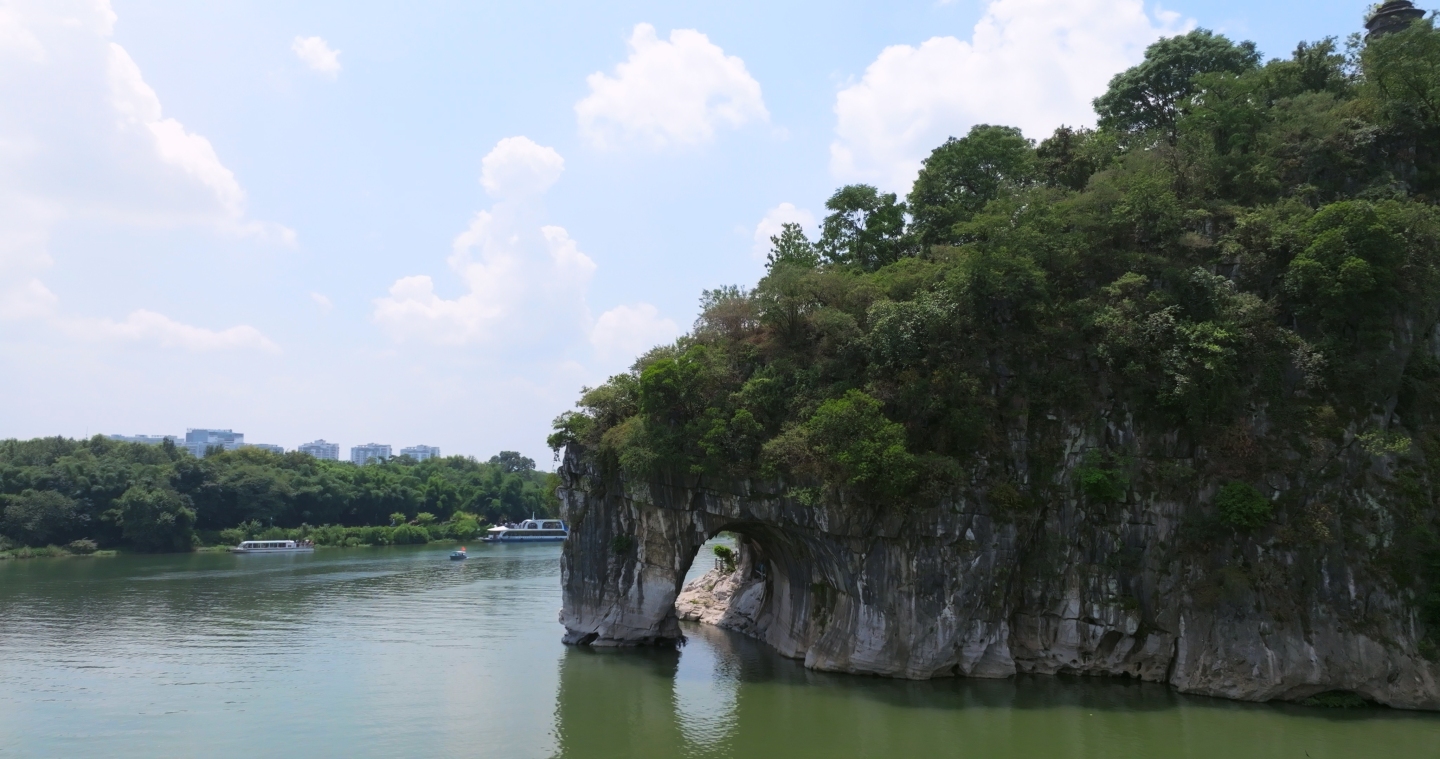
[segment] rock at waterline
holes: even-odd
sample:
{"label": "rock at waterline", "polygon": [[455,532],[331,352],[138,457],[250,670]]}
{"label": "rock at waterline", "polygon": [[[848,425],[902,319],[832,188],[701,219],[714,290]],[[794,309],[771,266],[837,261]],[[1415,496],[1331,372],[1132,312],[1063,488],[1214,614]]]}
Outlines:
{"label": "rock at waterline", "polygon": [[682,621],[695,621],[751,635],[757,634],[756,620],[764,598],[764,581],[745,578],[742,571],[726,572],[714,568],[685,586],[675,601],[676,616]]}

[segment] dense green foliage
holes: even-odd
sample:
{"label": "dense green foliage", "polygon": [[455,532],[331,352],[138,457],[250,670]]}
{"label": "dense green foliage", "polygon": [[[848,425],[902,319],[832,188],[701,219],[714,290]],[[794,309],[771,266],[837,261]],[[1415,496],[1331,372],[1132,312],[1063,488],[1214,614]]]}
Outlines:
{"label": "dense green foliage", "polygon": [[1086,462],[1076,470],[1081,493],[1092,502],[1100,504],[1121,501],[1129,490],[1129,481],[1123,472],[1112,466],[1106,466],[1099,456],[1092,451]]}
{"label": "dense green foliage", "polygon": [[999,197],[1005,188],[1023,186],[1035,181],[1038,159],[1034,146],[1016,128],[981,125],[974,127],[964,139],[951,138],[926,159],[908,198],[908,206],[922,245],[955,242],[955,224],[971,219],[991,201]]}
{"label": "dense green foliage", "polygon": [[713,549],[714,554],[721,566],[722,571],[726,573],[733,573],[736,569],[738,558],[735,550],[725,545],[716,545]]}
{"label": "dense green foliage", "polygon": [[1271,517],[1272,509],[1270,502],[1254,487],[1244,483],[1232,482],[1222,487],[1216,496],[1215,503],[1220,520],[1223,524],[1238,529],[1256,529],[1266,524]]}
{"label": "dense green foliage", "polygon": [[1173,130],[1188,99],[1198,91],[1203,91],[1205,85],[1196,79],[1202,75],[1220,73],[1241,76],[1256,69],[1261,58],[1253,43],[1234,44],[1228,39],[1205,30],[1198,30],[1193,33],[1159,41],[1149,49],[1144,62],[1114,78],[1106,94],[1095,100],[1100,126],[1123,132],[1144,132],[1150,130]]}
{"label": "dense green foliage", "polygon": [[[1291,57],[1263,63],[1255,48],[1203,30],[1157,43],[1097,101],[1098,129],[1061,129],[1037,145],[1007,126],[982,125],[934,150],[905,199],[859,184],[835,192],[816,243],[792,224],[776,237],[766,276],[751,290],[734,287],[707,292],[692,333],[641,357],[630,371],[584,393],[576,410],[557,418],[552,447],[572,445],[604,467],[643,476],[776,479],[804,503],[828,494],[891,510],[958,494],[988,502],[997,518],[1014,520],[1071,496],[1101,511],[1141,494],[1198,492],[1204,482],[1222,487],[1194,518],[1197,550],[1259,532],[1302,546],[1366,545],[1356,531],[1393,528],[1402,539],[1373,553],[1424,600],[1440,630],[1440,532],[1431,484],[1440,480],[1440,368],[1430,348],[1440,296],[1440,35],[1428,20],[1341,52],[1333,39],[1298,46]],[[1398,494],[1383,522],[1362,503],[1305,489],[1339,484],[1343,456],[1385,460]],[[1121,422],[1165,442],[1173,462],[1113,431]],[[1065,460],[1077,424],[1102,443],[1078,462]],[[1264,478],[1273,472],[1304,485],[1278,500]]]}
{"label": "dense green foliage", "polygon": [[[189,550],[197,535],[229,531],[227,542],[260,536],[267,527],[297,529],[304,525],[335,525],[338,532],[324,539],[333,543],[399,544],[425,542],[432,537],[474,536],[482,520],[497,522],[555,513],[554,475],[536,471],[533,460],[506,451],[485,462],[453,457],[416,462],[404,457],[361,467],[295,453],[280,455],[252,448],[216,453],[199,460],[171,445],[149,446],[97,438],[81,441],[60,438],[0,441],[0,542],[37,546],[89,539],[106,546],[124,545],[143,551]],[[344,527],[382,529],[383,533],[346,533]]]}

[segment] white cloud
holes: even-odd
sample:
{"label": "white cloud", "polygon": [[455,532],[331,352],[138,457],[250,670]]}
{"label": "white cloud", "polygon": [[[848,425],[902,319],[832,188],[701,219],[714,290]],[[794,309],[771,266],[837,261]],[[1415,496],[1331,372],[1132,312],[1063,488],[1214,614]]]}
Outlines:
{"label": "white cloud", "polygon": [[400,278],[389,289],[388,297],[377,299],[374,318],[393,338],[402,341],[409,338],[423,339],[440,344],[460,344],[486,336],[484,326],[504,314],[504,309],[488,303],[472,292],[452,300],[446,300],[435,293],[433,279],[426,274]]}
{"label": "white cloud", "polygon": [[52,230],[69,223],[151,227],[203,226],[224,234],[293,242],[293,231],[247,217],[245,192],[209,140],[164,113],[160,99],[128,52],[110,39],[116,19],[108,0],[11,0],[0,6],[0,101],[8,106],[0,111],[0,319],[43,321],[67,334],[154,342],[186,348],[275,347],[252,327],[236,327],[218,332],[185,325],[149,310],[136,310],[123,322],[67,315],[58,297],[38,277],[52,262],[49,246]]}
{"label": "white cloud", "polygon": [[54,313],[59,299],[39,280],[33,278],[25,282],[14,285],[0,293],[0,320],[22,320],[49,317]]}
{"label": "white cloud", "polygon": [[17,7],[0,7],[0,53],[12,55],[36,63],[43,62],[45,55],[45,48],[38,38],[26,25]]}
{"label": "white cloud", "polygon": [[596,266],[563,228],[538,222],[539,195],[558,179],[564,163],[559,153],[521,136],[503,139],[483,161],[482,182],[499,200],[491,209],[477,212],[468,227],[455,238],[448,264],[465,290],[452,299],[437,293],[435,280],[427,275],[406,276],[393,283],[387,296],[375,300],[374,320],[397,341],[413,340],[452,345],[483,343],[494,345],[531,341],[551,330],[576,328],[588,319],[584,295]]}
{"label": "white cloud", "polygon": [[780,234],[782,226],[787,223],[795,223],[807,228],[815,226],[816,220],[812,213],[807,210],[798,208],[791,203],[785,202],[769,210],[757,225],[753,235],[752,255],[757,259],[764,260],[772,248],[771,238]]}
{"label": "white cloud", "polygon": [[179,348],[196,351],[215,351],[233,349],[256,350],[278,354],[279,347],[255,328],[243,325],[217,331],[180,323],[161,314],[142,309],[133,312],[122,322],[105,319],[72,319],[62,323],[68,332],[84,338],[153,344],[169,348]]}
{"label": "white cloud", "polygon": [[121,46],[112,42],[109,46],[108,76],[111,93],[111,100],[125,127],[146,129],[153,138],[156,152],[161,161],[181,170],[212,192],[221,207],[230,218],[239,220],[244,214],[245,195],[231,171],[223,165],[210,142],[205,138],[187,131],[181,123],[172,118],[163,118],[160,101],[152,88],[145,82],[137,64]]}
{"label": "white cloud", "polygon": [[596,147],[610,148],[633,143],[655,148],[701,143],[711,140],[718,127],[738,128],[753,121],[769,120],[759,86],[738,56],[728,56],[705,35],[695,30],[678,29],[671,32],[668,42],[659,39],[653,26],[644,23],[636,25],[628,42],[630,58],[617,65],[613,77],[598,71],[587,78],[591,93],[575,105],[581,133]]}
{"label": "white cloud", "polygon": [[[5,282],[17,277],[26,277],[52,264],[48,249],[50,230],[59,216],[54,204],[39,198],[26,197],[4,187],[3,177],[0,177],[0,290]],[[0,157],[0,166],[5,161]]]}
{"label": "white cloud", "polygon": [[1091,99],[1103,93],[1112,75],[1142,60],[1145,47],[1159,38],[1188,29],[1174,12],[1147,13],[1142,0],[992,0],[968,43],[952,37],[935,37],[916,47],[901,44],[884,49],[858,82],[840,91],[836,98],[837,134],[831,146],[831,171],[841,181],[866,181],[900,192],[907,191],[924,157],[949,136],[962,136],[977,122],[1018,126],[1031,138],[1042,138],[1063,123],[1076,126],[1094,123]]}
{"label": "white cloud", "polygon": [[292,49],[300,60],[315,72],[332,79],[337,77],[342,67],[338,59],[341,51],[331,49],[326,41],[322,38],[317,36],[305,37],[297,36],[292,42]]}
{"label": "white cloud", "polygon": [[590,334],[591,343],[602,356],[613,358],[636,357],[657,345],[672,341],[682,332],[677,324],[672,320],[661,315],[653,304],[639,303],[632,305],[621,305],[607,311],[598,318]]}
{"label": "white cloud", "polygon": [[318,292],[310,292],[310,299],[321,309],[322,313],[329,313],[333,308],[333,304],[330,298],[325,295]]}
{"label": "white cloud", "polygon": [[[206,225],[229,234],[258,235],[288,242],[294,233],[272,224],[261,224],[247,218],[245,192],[209,140],[163,112],[161,101],[129,53],[110,39],[116,18],[107,0],[11,0],[0,7],[0,101],[11,105],[0,119],[0,199],[40,210],[41,238],[49,227],[69,220],[98,219],[149,226]],[[35,228],[29,228],[26,236],[37,237]]]}
{"label": "white cloud", "polygon": [[541,194],[559,180],[564,168],[564,160],[554,148],[540,146],[525,136],[503,138],[482,161],[481,183],[490,195],[497,198],[514,198]]}

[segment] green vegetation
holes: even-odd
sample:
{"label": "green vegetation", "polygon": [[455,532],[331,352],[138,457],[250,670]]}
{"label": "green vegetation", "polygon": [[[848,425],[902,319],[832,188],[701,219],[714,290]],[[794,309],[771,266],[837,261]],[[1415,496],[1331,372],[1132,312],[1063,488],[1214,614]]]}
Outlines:
{"label": "green vegetation", "polygon": [[[640,358],[633,370],[583,394],[579,408],[556,419],[555,449],[573,442],[628,470],[718,475],[795,474],[876,499],[892,499],[938,482],[951,486],[954,473],[1018,415],[1083,415],[1107,394],[1151,424],[1182,430],[1202,444],[1262,405],[1300,432],[1316,432],[1301,420],[1333,414],[1338,427],[1359,423],[1367,445],[1402,453],[1386,430],[1371,429],[1367,419],[1400,390],[1416,342],[1440,309],[1439,114],[1429,98],[1440,86],[1418,73],[1440,65],[1440,36],[1427,21],[1343,55],[1332,40],[1300,45],[1291,58],[1262,64],[1254,48],[1202,30],[1154,45],[1141,65],[1118,76],[1098,102],[1099,130],[1062,129],[1037,146],[1013,128],[983,125],[933,151],[905,202],[867,186],[842,187],[829,201],[820,239],[812,244],[794,224],[775,238],[767,274],[753,291],[731,286],[707,292],[693,332]],[[1122,473],[1087,465],[1079,487],[1090,497],[1115,500],[1125,484]]]}
{"label": "green vegetation", "polygon": [[[934,149],[905,198],[865,185],[842,187],[830,198],[818,241],[789,224],[774,239],[766,274],[753,289],[729,286],[706,292],[692,332],[639,358],[630,371],[582,394],[576,409],[559,417],[549,443],[633,477],[764,478],[779,482],[802,504],[842,501],[896,510],[961,496],[987,504],[1001,520],[1025,519],[1070,496],[1103,513],[1132,494],[1191,493],[1222,484],[1219,497],[1189,516],[1194,551],[1259,532],[1302,546],[1343,545],[1364,508],[1322,488],[1340,485],[1342,457],[1369,456],[1415,484],[1403,505],[1388,504],[1396,531],[1411,537],[1376,551],[1440,615],[1440,546],[1433,486],[1440,467],[1440,366],[1429,343],[1440,305],[1440,34],[1424,19],[1403,31],[1343,48],[1333,39],[1299,45],[1289,57],[1264,62],[1254,46],[1202,30],[1154,44],[1142,64],[1117,76],[1097,103],[1097,129],[1061,128],[1038,145],[1010,126],[980,125]],[[1269,471],[1306,484],[1274,502],[1248,485]],[[1065,457],[1076,424],[1100,444],[1077,463]],[[1145,448],[1117,428],[1153,436]],[[1160,436],[1175,453],[1156,458]]]}
{"label": "green vegetation", "polygon": [[726,573],[734,573],[736,569],[738,557],[734,549],[724,545],[716,545],[713,549],[713,553],[719,561],[722,567],[722,571]]}
{"label": "green vegetation", "polygon": [[1101,458],[1092,451],[1083,465],[1077,469],[1077,477],[1082,493],[1092,501],[1099,503],[1118,502],[1125,498],[1130,483],[1124,473],[1113,467],[1105,466]]}
{"label": "green vegetation", "polygon": [[257,449],[217,452],[198,460],[171,445],[149,446],[96,438],[80,441],[61,438],[0,441],[0,551],[18,555],[18,546],[52,546],[28,551],[27,555],[93,554],[101,546],[151,552],[184,551],[201,544],[233,545],[245,539],[306,538],[323,545],[398,545],[424,543],[434,539],[468,539],[478,534],[483,524],[556,513],[556,476],[536,470],[533,460],[506,451],[483,463],[460,456],[416,462],[405,457],[359,467],[348,463],[318,460],[302,453],[276,454]]}
{"label": "green vegetation", "polygon": [[1227,526],[1242,530],[1251,530],[1259,528],[1268,523],[1272,515],[1272,504],[1257,489],[1245,483],[1231,482],[1221,488],[1215,498],[1215,503],[1221,522]]}

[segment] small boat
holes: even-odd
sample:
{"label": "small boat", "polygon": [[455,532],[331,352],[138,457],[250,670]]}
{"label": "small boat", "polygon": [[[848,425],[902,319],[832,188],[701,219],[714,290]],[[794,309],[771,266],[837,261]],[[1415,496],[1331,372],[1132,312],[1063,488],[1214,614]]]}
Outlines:
{"label": "small boat", "polygon": [[449,554],[449,558],[453,561],[464,560],[468,558],[468,554],[465,547],[463,547],[459,550],[453,551]]}
{"label": "small boat", "polygon": [[308,542],[297,543],[293,540],[257,540],[255,541],[244,541],[238,546],[231,548],[230,552],[240,554],[302,553],[310,553],[315,551],[314,546]]}
{"label": "small boat", "polygon": [[564,541],[568,536],[568,528],[562,520],[546,520],[528,519],[515,526],[499,526],[490,528],[482,540],[486,542],[553,542]]}

